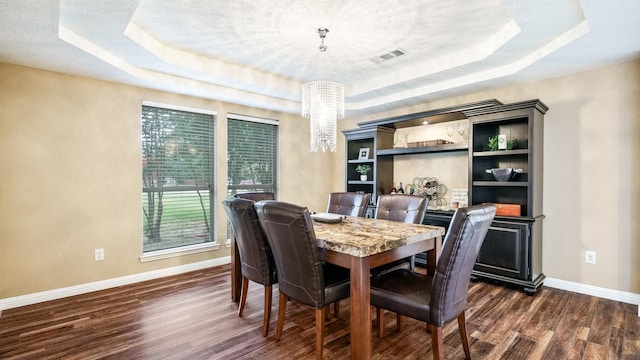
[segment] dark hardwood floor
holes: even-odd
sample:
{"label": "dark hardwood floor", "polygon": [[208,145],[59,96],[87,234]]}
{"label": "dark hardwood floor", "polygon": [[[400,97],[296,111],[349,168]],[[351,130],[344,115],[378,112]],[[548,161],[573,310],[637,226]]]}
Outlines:
{"label": "dark hardwood floor", "polygon": [[[293,303],[289,305],[282,339],[278,343],[274,340],[278,298],[276,289],[269,336],[264,339],[261,335],[263,288],[251,282],[249,294],[243,317],[236,316],[237,306],[230,299],[230,273],[228,265],[4,311],[0,315],[0,359],[294,359],[313,358],[315,342],[314,312],[310,308]],[[480,282],[471,285],[466,316],[472,358],[477,359],[640,359],[640,323],[636,306],[550,288],[542,288],[534,298],[508,287]],[[385,319],[385,336],[381,339],[372,336],[373,359],[431,359],[431,341],[423,323],[408,318],[401,333],[395,332],[395,316],[388,313]],[[349,301],[342,301],[339,317],[329,316],[324,353],[324,359],[349,359]],[[463,359],[456,321],[445,327],[445,354],[448,359]]]}

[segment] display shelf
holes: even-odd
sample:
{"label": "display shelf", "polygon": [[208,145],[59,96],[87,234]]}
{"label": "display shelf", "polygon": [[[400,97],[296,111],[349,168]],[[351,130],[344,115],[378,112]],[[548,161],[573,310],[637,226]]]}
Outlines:
{"label": "display shelf", "polygon": [[459,143],[461,144],[447,144],[431,146],[421,147],[398,148],[377,150],[377,156],[384,156],[407,155],[417,154],[434,153],[452,152],[463,151],[468,151],[468,144]]}
{"label": "display shelf", "polygon": [[[395,130],[381,127],[375,127],[373,128],[362,128],[342,131],[346,138],[345,191],[354,192],[362,192],[371,194],[371,204],[375,204],[377,199],[377,194],[380,193],[379,188],[388,186],[390,188],[392,181],[392,163],[376,155],[378,149],[391,147],[393,144],[393,135]],[[356,170],[357,166],[363,164],[367,164],[371,165],[371,169],[368,174],[368,178],[365,182],[360,180],[360,175]],[[364,159],[360,159],[360,150],[364,148],[368,148],[368,158]]]}
{"label": "display shelf", "polygon": [[346,182],[350,185],[373,185],[374,183],[374,181],[367,181],[353,180],[349,180]]}
{"label": "display shelf", "polygon": [[513,181],[504,182],[494,181],[473,181],[472,184],[474,186],[482,186],[489,187],[487,186],[500,187],[527,187],[529,182]]}
{"label": "display shelf", "polygon": [[527,150],[529,149],[514,149],[513,150],[509,150],[487,151],[483,151],[473,152],[472,156],[475,157],[498,157],[518,155],[527,155],[529,151]]}
{"label": "display shelf", "polygon": [[347,163],[352,164],[359,164],[368,163],[372,163],[375,161],[372,159],[350,159],[352,160],[347,160]]}

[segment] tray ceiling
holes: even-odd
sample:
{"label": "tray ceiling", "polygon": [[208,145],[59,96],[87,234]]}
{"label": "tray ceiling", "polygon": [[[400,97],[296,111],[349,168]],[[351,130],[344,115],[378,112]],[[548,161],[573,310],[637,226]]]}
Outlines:
{"label": "tray ceiling", "polygon": [[[0,60],[56,71],[299,114],[302,83],[309,80],[329,79],[341,82],[345,87],[347,114],[379,111],[417,102],[423,102],[510,83],[537,80],[631,59],[640,53],[640,2],[630,0],[609,2],[566,0],[496,0],[326,1],[311,0],[283,1],[237,0],[229,2],[198,0],[81,1],[77,0],[44,1],[17,0],[2,2],[0,20]],[[326,52],[319,52],[318,27],[328,28]]]}

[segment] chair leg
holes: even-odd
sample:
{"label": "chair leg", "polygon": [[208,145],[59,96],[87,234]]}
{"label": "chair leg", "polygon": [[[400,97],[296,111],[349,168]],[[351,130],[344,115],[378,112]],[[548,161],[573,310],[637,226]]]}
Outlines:
{"label": "chair leg", "polygon": [[384,320],[384,310],[378,307],[376,307],[376,312],[377,332],[377,337],[380,338],[383,336]]}
{"label": "chair leg", "polygon": [[323,307],[323,308],[315,310],[316,337],[316,359],[321,360],[323,356],[322,357],[324,339],[325,317],[327,307]]}
{"label": "chair leg", "polygon": [[263,326],[263,330],[262,334],[264,338],[268,335],[269,325],[271,312],[272,302],[272,286],[264,286],[264,309]]}
{"label": "chair leg", "polygon": [[288,300],[288,296],[281,292],[279,292],[279,302],[278,319],[277,324],[276,341],[281,339],[282,332],[286,310]]}
{"label": "chair leg", "polygon": [[457,317],[461,340],[465,354],[466,359],[469,360],[471,359],[469,346],[466,328],[466,323],[464,311]]}
{"label": "chair leg", "polygon": [[337,317],[339,313],[340,303],[340,301],[336,301],[334,304],[334,316]]}
{"label": "chair leg", "polygon": [[397,313],[396,316],[396,326],[397,332],[401,332],[403,325],[403,318],[401,314]]}
{"label": "chair leg", "polygon": [[432,344],[432,348],[434,360],[444,360],[443,347],[443,335],[442,328],[434,325],[430,325]]}
{"label": "chair leg", "polygon": [[242,316],[242,315],[246,301],[248,289],[249,281],[248,277],[242,276],[242,280],[241,295],[239,307],[238,312],[238,316]]}

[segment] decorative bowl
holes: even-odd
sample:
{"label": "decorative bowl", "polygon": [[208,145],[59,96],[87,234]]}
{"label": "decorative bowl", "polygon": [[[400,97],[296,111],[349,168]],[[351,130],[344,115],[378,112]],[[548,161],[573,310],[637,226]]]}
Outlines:
{"label": "decorative bowl", "polygon": [[500,182],[505,182],[510,180],[514,177],[516,173],[523,173],[523,169],[517,168],[493,168],[491,169],[486,169],[486,173],[491,173],[496,180]]}

